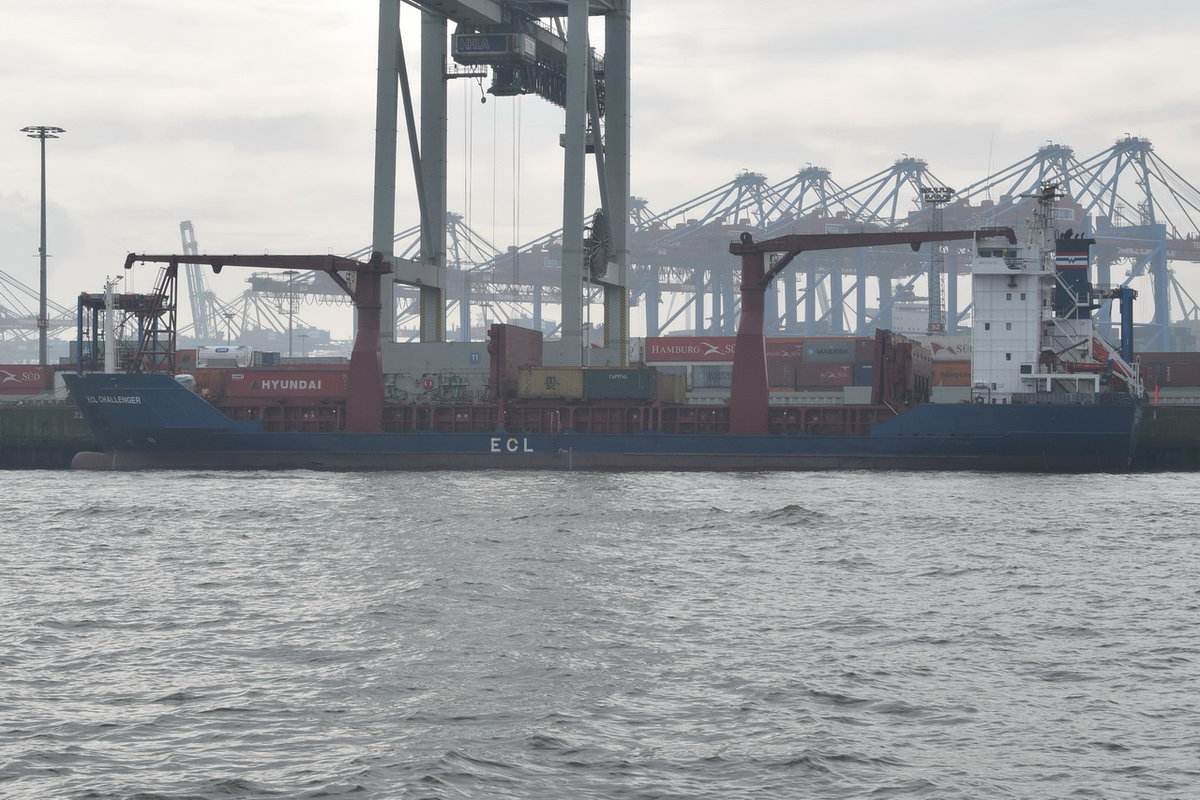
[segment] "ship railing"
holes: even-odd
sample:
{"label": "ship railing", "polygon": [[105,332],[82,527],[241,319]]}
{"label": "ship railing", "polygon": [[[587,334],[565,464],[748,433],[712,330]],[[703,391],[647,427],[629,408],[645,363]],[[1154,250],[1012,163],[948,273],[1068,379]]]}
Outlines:
{"label": "ship railing", "polygon": [[1096,393],[1086,392],[1063,392],[1038,392],[1012,393],[1011,403],[1018,404],[1094,405],[1098,402]]}
{"label": "ship railing", "polygon": [[1134,400],[1129,394],[1122,392],[1103,392],[1098,394],[1091,392],[1029,392],[1025,393],[1013,393],[1010,403],[1019,404],[1120,405],[1132,404]]}

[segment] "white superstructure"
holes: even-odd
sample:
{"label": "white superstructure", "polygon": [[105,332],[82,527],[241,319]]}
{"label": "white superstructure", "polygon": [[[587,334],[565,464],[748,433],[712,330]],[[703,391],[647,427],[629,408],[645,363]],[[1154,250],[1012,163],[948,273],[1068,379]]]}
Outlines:
{"label": "white superstructure", "polygon": [[993,239],[978,241],[973,263],[972,400],[984,403],[1036,402],[1054,394],[1079,402],[1087,402],[1112,380],[1120,380],[1135,395],[1142,394],[1134,370],[1097,332],[1090,314],[1096,294],[1088,284],[1085,297],[1071,292],[1071,306],[1079,311],[1065,316],[1055,312],[1055,290],[1072,291],[1059,277],[1055,262],[1055,235],[1049,224],[1051,206],[1057,194],[1056,187],[1045,188],[1024,240],[1016,246]]}

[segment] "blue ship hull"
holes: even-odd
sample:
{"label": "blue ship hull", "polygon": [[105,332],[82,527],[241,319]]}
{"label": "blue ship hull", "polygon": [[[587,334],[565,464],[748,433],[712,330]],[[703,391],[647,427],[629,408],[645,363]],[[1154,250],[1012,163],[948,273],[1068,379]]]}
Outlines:
{"label": "blue ship hull", "polygon": [[105,452],[79,454],[73,466],[97,469],[152,469],[157,468],[391,470],[462,469],[703,470],[826,470],[830,469],[983,470],[1054,472],[1121,472],[1130,469],[1140,411],[1137,405],[1032,405],[921,404],[886,422],[874,424],[868,434],[820,434],[756,435],[657,433],[605,434],[436,433],[331,433],[268,432],[257,422],[235,422],[167,375],[65,375],[68,387]]}

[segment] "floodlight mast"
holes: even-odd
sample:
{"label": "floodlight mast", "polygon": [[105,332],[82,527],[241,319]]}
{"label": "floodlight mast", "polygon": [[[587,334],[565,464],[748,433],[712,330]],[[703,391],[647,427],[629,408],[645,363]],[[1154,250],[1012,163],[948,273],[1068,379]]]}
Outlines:
{"label": "floodlight mast", "polygon": [[59,134],[65,133],[65,129],[53,126],[28,126],[19,130],[29,137],[40,140],[40,179],[41,197],[40,206],[39,283],[39,312],[37,322],[39,337],[39,364],[43,366],[47,365],[47,335],[48,329],[47,306],[47,240],[46,163],[46,139],[59,138]]}

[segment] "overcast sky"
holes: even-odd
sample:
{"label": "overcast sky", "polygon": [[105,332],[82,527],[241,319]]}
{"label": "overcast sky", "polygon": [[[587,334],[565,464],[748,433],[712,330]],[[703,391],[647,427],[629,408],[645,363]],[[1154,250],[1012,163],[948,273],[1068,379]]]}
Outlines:
{"label": "overcast sky", "polygon": [[[826,167],[843,187],[880,170],[904,154],[927,160],[933,173],[951,186],[963,186],[1030,155],[1048,141],[1069,145],[1082,160],[1129,133],[1152,140],[1156,153],[1194,184],[1200,183],[1200,108],[1194,59],[1200,42],[1200,3],[1184,0],[933,0],[824,2],[749,0],[744,2],[633,0],[633,192],[659,211],[669,208],[750,170],[779,182],[809,164]],[[100,291],[106,275],[117,274],[126,252],[178,252],[180,220],[192,220],[202,252],[346,253],[370,243],[378,5],[374,0],[289,0],[217,3],[194,0],[0,0],[0,116],[0,269],[36,288],[38,228],[38,144],[18,131],[29,124],[65,127],[64,137],[48,143],[51,299],[71,307],[79,291]],[[480,88],[470,81],[453,81],[450,102],[450,208],[500,248],[532,238],[561,225],[561,111],[535,98],[479,100]],[[415,199],[406,171],[399,176],[397,230],[416,223]],[[223,276],[217,291],[228,300],[241,291],[245,275]],[[148,292],[154,277],[148,268],[133,286]],[[519,177],[519,212],[513,212],[514,177]],[[403,6],[406,31],[418,13]],[[417,36],[405,43],[415,58]]]}

